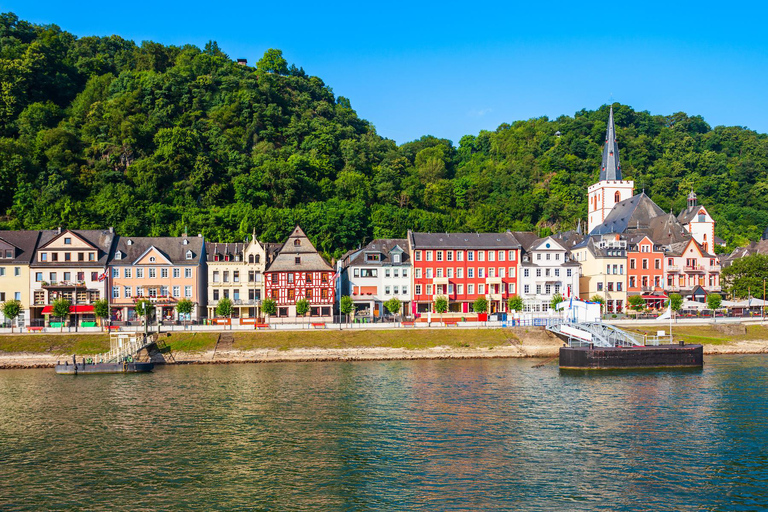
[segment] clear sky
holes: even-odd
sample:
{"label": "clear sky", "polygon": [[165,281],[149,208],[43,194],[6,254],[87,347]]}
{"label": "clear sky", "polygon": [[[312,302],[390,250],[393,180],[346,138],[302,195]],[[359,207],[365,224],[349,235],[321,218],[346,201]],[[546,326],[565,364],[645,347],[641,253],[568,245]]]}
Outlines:
{"label": "clear sky", "polygon": [[373,123],[380,134],[402,143],[429,134],[453,140],[512,121],[547,115],[552,118],[615,101],[659,115],[682,111],[703,116],[710,125],[740,125],[768,133],[768,5],[760,3],[656,2],[459,2],[405,2],[199,1],[173,2],[138,0],[127,2],[106,1],[0,0],[0,8],[36,23],[54,23],[79,36],[117,34],[136,41],[151,40],[167,44],[194,44],[201,47],[212,38],[232,58],[245,58],[253,65],[267,48],[280,48],[288,61],[304,68],[307,73],[321,77],[337,94],[348,97],[359,115]]}

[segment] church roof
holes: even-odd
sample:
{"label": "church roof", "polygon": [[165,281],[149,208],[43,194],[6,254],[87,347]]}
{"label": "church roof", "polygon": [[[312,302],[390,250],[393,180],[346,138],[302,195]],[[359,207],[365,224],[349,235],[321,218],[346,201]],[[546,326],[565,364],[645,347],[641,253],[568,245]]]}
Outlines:
{"label": "church roof", "polygon": [[664,211],[648,196],[643,192],[621,202],[614,206],[602,224],[595,227],[589,234],[593,235],[615,233],[623,233],[630,229],[635,229],[650,228],[652,219],[665,215]]}
{"label": "church roof", "polygon": [[606,133],[606,139],[603,151],[600,175],[600,181],[609,180],[613,180],[618,181],[622,180],[622,176],[620,167],[619,152],[618,145],[616,141],[614,119],[613,109],[611,106]]}

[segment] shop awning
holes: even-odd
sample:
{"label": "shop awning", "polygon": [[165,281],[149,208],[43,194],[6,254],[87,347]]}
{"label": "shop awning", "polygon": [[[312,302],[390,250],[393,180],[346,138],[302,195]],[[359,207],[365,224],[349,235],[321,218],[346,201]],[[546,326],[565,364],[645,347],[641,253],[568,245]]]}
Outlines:
{"label": "shop awning", "polygon": [[[94,305],[72,305],[69,310],[70,314],[94,313]],[[45,315],[49,315],[53,313],[53,307],[50,305],[43,307],[42,314]]]}

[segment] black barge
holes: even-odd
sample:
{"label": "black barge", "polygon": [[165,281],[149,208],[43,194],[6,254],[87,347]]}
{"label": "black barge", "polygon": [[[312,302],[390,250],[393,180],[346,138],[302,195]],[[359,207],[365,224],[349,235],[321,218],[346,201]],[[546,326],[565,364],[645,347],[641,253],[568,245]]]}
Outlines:
{"label": "black barge", "polygon": [[127,360],[120,362],[91,362],[87,361],[75,362],[70,363],[67,361],[63,364],[56,363],[55,370],[56,374],[71,375],[98,374],[133,373],[142,373],[151,372],[154,367],[154,363],[150,362],[136,362]]}
{"label": "black barge", "polygon": [[559,351],[559,369],[572,370],[631,369],[658,368],[703,368],[703,346],[699,344],[671,344],[669,345],[641,346],[624,347],[620,346],[608,347],[588,346],[569,346],[561,347]]}

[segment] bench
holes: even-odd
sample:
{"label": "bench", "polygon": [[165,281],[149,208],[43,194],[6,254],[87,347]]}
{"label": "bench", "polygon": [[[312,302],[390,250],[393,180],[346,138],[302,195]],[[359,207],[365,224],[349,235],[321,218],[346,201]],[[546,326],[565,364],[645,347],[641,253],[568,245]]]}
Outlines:
{"label": "bench", "polygon": [[265,324],[255,323],[254,326],[255,329],[268,329],[270,328],[269,324]]}
{"label": "bench", "polygon": [[404,321],[400,323],[404,327],[413,327],[415,326],[415,322],[413,321]]}
{"label": "bench", "polygon": [[327,325],[323,322],[314,323],[316,322],[314,322],[310,324],[314,327],[312,328],[325,328],[326,326]]}
{"label": "bench", "polygon": [[35,331],[42,332],[44,328],[45,327],[39,326],[30,326],[26,329],[30,331]]}

